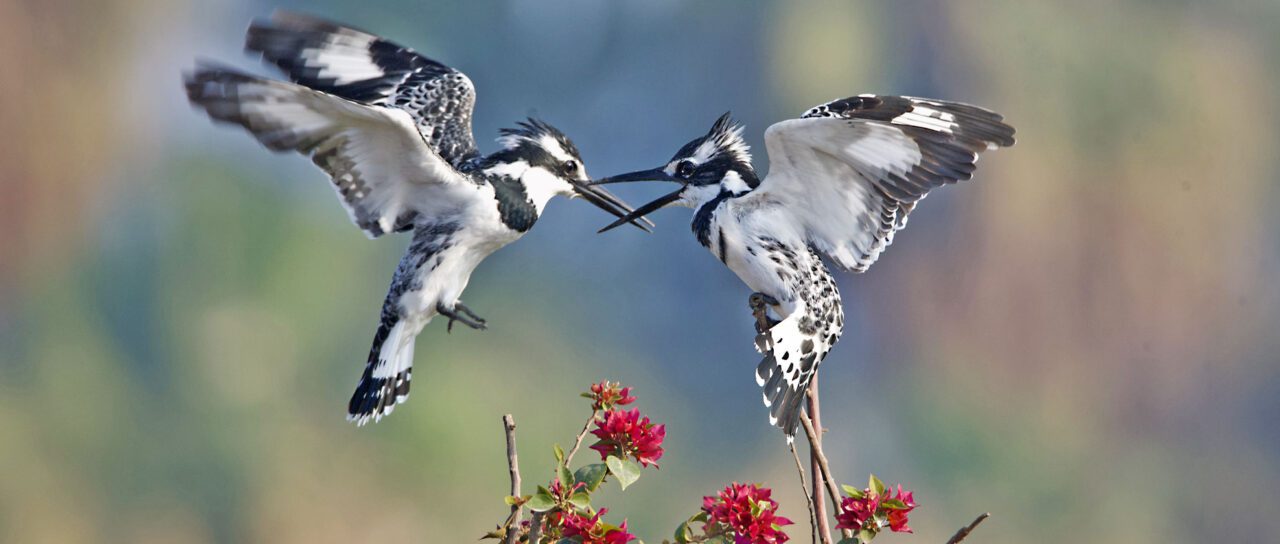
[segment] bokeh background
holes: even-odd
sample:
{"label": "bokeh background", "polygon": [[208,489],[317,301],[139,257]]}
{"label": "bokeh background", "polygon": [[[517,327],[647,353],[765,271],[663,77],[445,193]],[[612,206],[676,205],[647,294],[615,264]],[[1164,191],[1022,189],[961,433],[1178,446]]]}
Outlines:
{"label": "bokeh background", "polygon": [[[786,516],[806,519],[791,460],[758,401],[746,288],[691,239],[688,210],[663,210],[653,235],[627,229],[594,235],[609,218],[581,202],[556,201],[530,235],[482,264],[464,298],[493,324],[486,333],[432,326],[419,340],[414,396],[387,421],[359,430],[343,421],[345,402],[358,377],[387,281],[407,238],[370,241],[348,223],[321,173],[300,157],[267,153],[241,131],[215,126],[185,103],[179,73],[202,56],[269,73],[240,50],[247,21],[279,7],[301,9],[373,30],[466,71],[480,90],[474,130],[487,152],[497,129],[533,113],[571,134],[595,175],[656,165],[730,108],[745,125],[763,171],[763,129],[828,99],[866,92],[935,96],[981,104],[1002,112],[1018,128],[1018,146],[984,156],[975,181],[935,192],[912,216],[911,225],[869,273],[839,278],[849,322],[823,373],[824,411],[836,475],[857,484],[871,472],[917,490],[916,536],[884,536],[892,542],[940,542],[980,511],[995,513],[970,542],[1280,542],[1280,221],[1272,211],[1280,202],[1280,5],[1272,1],[1172,2],[1166,0],[805,2],[522,0],[517,1],[265,2],[6,0],[0,11],[0,398],[0,542],[470,542],[504,518],[507,481],[500,414],[515,413],[526,483],[550,477],[552,442],[568,443],[587,413],[576,393],[603,377],[634,384],[644,412],[669,426],[666,458],[626,494],[611,489],[598,499],[649,543],[659,542],[710,493],[731,481],[762,481],[776,488]],[[665,188],[619,188],[636,203]],[[802,521],[790,534],[808,542]]]}

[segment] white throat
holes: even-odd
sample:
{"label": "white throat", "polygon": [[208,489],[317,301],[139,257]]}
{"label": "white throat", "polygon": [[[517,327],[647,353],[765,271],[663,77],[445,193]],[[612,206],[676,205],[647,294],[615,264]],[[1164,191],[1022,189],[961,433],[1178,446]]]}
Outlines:
{"label": "white throat", "polygon": [[702,186],[690,185],[681,192],[682,198],[674,203],[677,205],[697,209],[707,202],[715,198],[721,192],[721,187],[718,183],[714,185],[700,185]]}

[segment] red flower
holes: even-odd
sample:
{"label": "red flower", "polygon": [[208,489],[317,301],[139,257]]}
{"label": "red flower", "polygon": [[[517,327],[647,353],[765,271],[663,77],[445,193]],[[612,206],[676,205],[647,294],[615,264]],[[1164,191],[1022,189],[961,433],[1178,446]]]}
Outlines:
{"label": "red flower", "polygon": [[863,497],[844,497],[836,516],[838,522],[837,529],[845,529],[858,530],[862,528],[865,522],[873,516],[880,507],[882,498],[872,490],[868,489],[863,492]]}
{"label": "red flower", "polygon": [[708,534],[715,532],[715,525],[721,525],[733,532],[735,544],[779,544],[787,542],[789,537],[781,531],[780,527],[794,523],[787,518],[776,515],[777,504],[771,500],[771,490],[754,484],[743,484],[733,483],[718,493],[717,497],[705,496],[703,510],[709,516],[704,529]]}
{"label": "red flower", "polygon": [[647,416],[642,418],[638,409],[633,409],[629,411],[610,410],[605,413],[603,418],[595,422],[597,428],[591,431],[600,440],[590,447],[600,453],[603,461],[610,455],[615,455],[621,458],[632,457],[646,467],[651,464],[656,466],[664,451],[661,445],[665,437],[665,425],[653,425]]}
{"label": "red flower", "polygon": [[880,515],[887,519],[890,529],[895,532],[912,532],[908,525],[908,513],[916,507],[912,492],[903,490],[899,484],[895,495],[894,489],[887,489],[885,495],[881,496],[870,488],[862,490],[860,497],[846,497],[842,500],[837,516],[837,528],[856,530],[868,528],[878,532],[883,527],[873,522],[871,527],[867,527],[867,522],[875,516]]}
{"label": "red flower", "polygon": [[589,518],[584,517],[574,512],[567,512],[562,517],[563,529],[562,534],[565,538],[578,537],[582,544],[625,544],[637,538],[633,535],[627,532],[627,524],[625,520],[618,528],[600,522],[601,516],[608,511],[602,507],[595,515]]}
{"label": "red flower", "polygon": [[630,396],[631,387],[621,387],[621,382],[615,382],[604,381],[590,386],[590,392],[582,396],[593,399],[593,410],[611,409],[615,406],[629,405],[637,399],[633,396]]}
{"label": "red flower", "polygon": [[899,500],[906,506],[902,508],[886,505],[885,508],[888,512],[888,520],[891,530],[895,532],[914,532],[907,526],[908,520],[908,513],[916,507],[911,491],[903,491],[901,485],[898,485],[896,498],[890,489],[887,498]]}

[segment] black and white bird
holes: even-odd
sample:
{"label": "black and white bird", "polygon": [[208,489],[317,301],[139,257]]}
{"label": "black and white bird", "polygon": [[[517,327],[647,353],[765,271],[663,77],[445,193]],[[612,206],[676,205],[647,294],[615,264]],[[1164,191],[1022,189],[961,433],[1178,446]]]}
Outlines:
{"label": "black and white bird", "polygon": [[[470,126],[476,91],[467,75],[375,35],[302,14],[278,11],[270,19],[255,21],[248,30],[245,48],[282,70],[293,83],[270,80],[203,63],[184,77],[188,98],[216,121],[240,125],[273,152],[295,151],[306,156],[327,173],[351,220],[372,239],[393,232],[412,232],[412,241],[393,276],[361,380],[349,402],[348,419],[362,425],[391,413],[410,393],[415,337],[438,314],[480,330],[486,323],[458,300],[476,266],[496,250],[517,240],[533,226],[552,196],[579,196],[619,218],[632,209],[608,192],[591,186],[577,148],[564,134],[544,122],[531,119],[501,133],[499,151],[483,157],[478,153]],[[652,223],[631,221],[643,229]]]}
{"label": "black and white bird", "polygon": [[725,113],[706,135],[687,143],[662,167],[604,178],[596,184],[653,180],[679,183],[681,188],[645,205],[601,230],[607,230],[671,204],[694,208],[692,227],[695,238],[754,291],[749,301],[758,322],[757,348],[765,355],[755,373],[773,424],[782,428],[790,441],[794,436],[804,395],[819,364],[842,334],[843,312],[837,286],[821,257],[845,271],[862,272],[872,265],[906,223],[908,215],[932,188],[972,177],[979,152],[1013,145],[1014,130],[996,113],[967,104],[909,97],[862,95],[833,101],[808,110],[801,118],[777,122],[764,132],[771,168],[762,181],[755,172],[741,128]]}

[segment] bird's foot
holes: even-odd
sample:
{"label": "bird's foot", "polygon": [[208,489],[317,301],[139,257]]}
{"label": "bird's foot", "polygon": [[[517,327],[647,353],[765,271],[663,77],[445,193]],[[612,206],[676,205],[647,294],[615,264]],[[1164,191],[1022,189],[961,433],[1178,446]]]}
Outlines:
{"label": "bird's foot", "polygon": [[749,298],[748,303],[753,315],[756,319],[756,329],[759,334],[763,335],[770,329],[780,321],[770,318],[767,313],[768,307],[778,305],[779,301],[773,297],[763,293],[755,292]]}
{"label": "bird's foot", "polygon": [[453,309],[446,308],[443,304],[438,304],[436,309],[439,314],[449,318],[447,328],[447,332],[451,333],[453,324],[456,321],[474,329],[483,330],[487,329],[487,322],[472,311],[460,302],[455,302]]}

